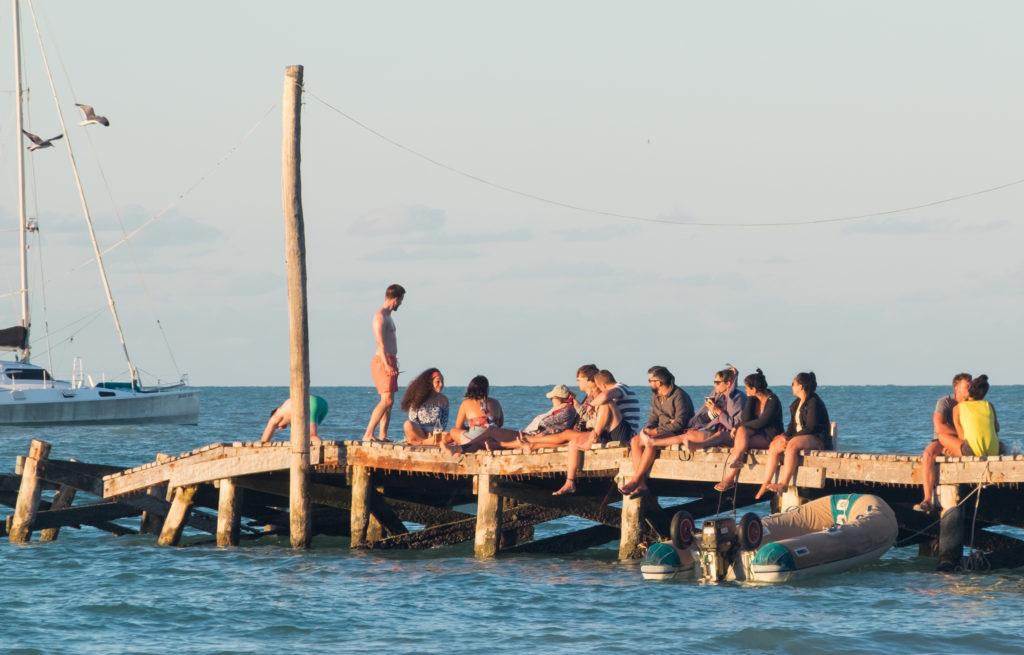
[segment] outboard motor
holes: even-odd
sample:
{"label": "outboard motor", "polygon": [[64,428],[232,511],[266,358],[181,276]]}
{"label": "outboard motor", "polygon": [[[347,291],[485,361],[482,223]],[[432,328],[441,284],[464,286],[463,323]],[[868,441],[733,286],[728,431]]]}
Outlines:
{"label": "outboard motor", "polygon": [[718,582],[725,579],[729,567],[732,562],[739,543],[735,520],[730,517],[704,521],[701,536],[700,553],[704,571],[704,577],[705,581]]}

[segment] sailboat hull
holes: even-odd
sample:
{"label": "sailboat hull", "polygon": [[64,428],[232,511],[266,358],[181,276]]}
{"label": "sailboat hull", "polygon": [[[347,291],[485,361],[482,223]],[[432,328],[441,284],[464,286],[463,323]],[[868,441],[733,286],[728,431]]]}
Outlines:
{"label": "sailboat hull", "polygon": [[14,390],[0,393],[0,425],[111,424],[125,423],[130,424],[155,423],[198,424],[199,404],[199,392],[193,388],[185,387],[180,389],[140,392],[94,388],[85,388],[69,391],[58,388]]}

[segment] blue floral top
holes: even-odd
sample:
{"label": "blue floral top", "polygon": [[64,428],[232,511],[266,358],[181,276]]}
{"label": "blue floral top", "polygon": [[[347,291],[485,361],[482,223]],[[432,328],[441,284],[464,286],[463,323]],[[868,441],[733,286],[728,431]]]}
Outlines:
{"label": "blue floral top", "polygon": [[430,398],[420,407],[409,411],[409,420],[417,425],[425,432],[430,432],[437,428],[447,431],[449,422],[449,406],[448,399],[443,395],[439,394]]}

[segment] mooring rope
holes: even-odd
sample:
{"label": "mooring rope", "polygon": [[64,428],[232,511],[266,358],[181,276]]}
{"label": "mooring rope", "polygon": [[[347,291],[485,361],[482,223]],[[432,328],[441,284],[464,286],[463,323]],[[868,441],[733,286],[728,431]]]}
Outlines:
{"label": "mooring rope", "polygon": [[310,90],[304,85],[300,85],[303,91],[325,107],[341,116],[360,128],[391,145],[433,165],[473,181],[502,191],[549,205],[580,212],[627,220],[687,227],[716,228],[756,228],[793,227],[850,222],[904,213],[957,201],[1024,184],[1024,178],[936,200],[895,208],[858,214],[806,219],[793,219],[765,222],[722,222],[678,221],[662,218],[625,213],[579,205],[542,196],[491,180],[441,161],[392,138],[351,115]]}
{"label": "mooring rope", "polygon": [[[929,535],[928,531],[941,523],[943,511],[940,511],[940,517],[935,521],[927,525],[923,528],[915,531],[902,540],[897,541],[894,547],[900,547],[904,545],[910,540],[921,535]],[[966,502],[977,493],[980,501],[980,490],[985,487],[984,483],[979,483],[978,488],[968,494],[955,505],[954,509],[961,506]],[[949,508],[946,511],[954,508]]]}

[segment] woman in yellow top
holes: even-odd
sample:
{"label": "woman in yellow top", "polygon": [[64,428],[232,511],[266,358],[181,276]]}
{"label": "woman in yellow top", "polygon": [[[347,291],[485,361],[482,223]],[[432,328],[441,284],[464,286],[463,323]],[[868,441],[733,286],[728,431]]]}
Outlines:
{"label": "woman in yellow top", "polygon": [[980,375],[972,380],[969,386],[967,400],[958,403],[953,409],[952,415],[959,443],[961,456],[983,456],[999,454],[999,441],[998,436],[999,426],[995,408],[990,402],[984,399],[989,389],[988,375]]}

